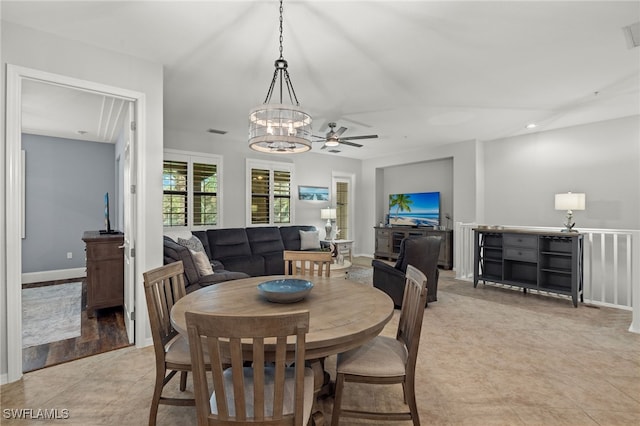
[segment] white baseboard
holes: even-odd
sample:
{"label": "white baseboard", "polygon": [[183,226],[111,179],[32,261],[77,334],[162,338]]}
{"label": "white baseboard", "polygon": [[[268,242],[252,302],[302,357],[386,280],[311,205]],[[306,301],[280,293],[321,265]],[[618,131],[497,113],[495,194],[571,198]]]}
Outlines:
{"label": "white baseboard", "polygon": [[147,338],[142,341],[143,342],[137,343],[135,344],[136,348],[142,348],[147,347],[153,345],[153,339],[151,338]]}
{"label": "white baseboard", "polygon": [[23,284],[42,282],[75,278],[82,278],[86,277],[86,268],[73,268],[71,269],[56,270],[35,272],[29,273],[23,273],[21,277],[22,283]]}

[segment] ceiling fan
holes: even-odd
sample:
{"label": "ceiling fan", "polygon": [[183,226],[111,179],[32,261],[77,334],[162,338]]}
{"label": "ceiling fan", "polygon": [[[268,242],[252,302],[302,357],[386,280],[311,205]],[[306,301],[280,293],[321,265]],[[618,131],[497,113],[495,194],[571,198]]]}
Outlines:
{"label": "ceiling fan", "polygon": [[378,138],[378,135],[364,135],[360,136],[340,137],[347,129],[346,127],[341,127],[335,131],[336,123],[331,121],[328,125],[330,129],[325,136],[313,136],[321,139],[314,142],[324,142],[324,146],[320,149],[325,149],[329,147],[334,147],[342,144],[357,147],[362,147],[363,145],[349,141],[355,140],[366,139]]}

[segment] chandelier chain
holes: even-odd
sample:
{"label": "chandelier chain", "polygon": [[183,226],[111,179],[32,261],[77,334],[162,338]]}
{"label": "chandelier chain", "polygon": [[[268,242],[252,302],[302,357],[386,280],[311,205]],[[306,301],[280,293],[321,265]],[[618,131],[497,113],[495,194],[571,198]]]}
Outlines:
{"label": "chandelier chain", "polygon": [[[311,129],[312,119],[310,115],[299,108],[299,104],[288,70],[288,64],[283,55],[283,0],[280,0],[279,17],[279,49],[280,57],[274,62],[275,70],[263,105],[252,109],[249,116],[249,142],[250,148],[260,152],[283,154],[298,153],[307,151],[311,149],[312,137]],[[268,105],[274,92],[279,95],[279,105]],[[283,103],[283,97],[286,93],[293,105],[288,106]]]}
{"label": "chandelier chain", "polygon": [[279,17],[279,46],[280,58],[278,59],[283,59],[283,0],[280,0]]}

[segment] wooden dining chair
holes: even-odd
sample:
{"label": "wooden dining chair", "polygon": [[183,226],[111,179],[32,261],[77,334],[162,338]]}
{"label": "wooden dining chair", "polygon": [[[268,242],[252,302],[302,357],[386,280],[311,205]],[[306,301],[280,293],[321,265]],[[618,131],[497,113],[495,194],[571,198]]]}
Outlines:
{"label": "wooden dining chair", "polygon": [[[309,311],[304,311],[254,316],[208,314],[189,311],[185,313],[192,360],[198,426],[235,424],[286,425],[301,426],[309,421],[314,398],[314,372],[305,366],[306,334],[309,328]],[[204,351],[211,355],[211,382],[207,380]]]}
{"label": "wooden dining chair", "polygon": [[285,250],[283,254],[285,275],[313,275],[329,277],[330,275],[330,265],[332,264],[333,260],[331,252],[327,251],[293,251]]}
{"label": "wooden dining chair", "polygon": [[[427,295],[427,277],[414,266],[408,265],[406,273],[406,284],[396,337],[378,336],[361,347],[339,354],[337,358],[335,395],[331,426],[339,425],[339,417],[355,417],[379,421],[384,420],[412,420],[414,425],[420,425],[415,395],[415,369]],[[354,382],[370,384],[387,384],[402,383],[404,392],[404,401],[409,411],[395,412],[387,412],[341,409],[345,382]]]}
{"label": "wooden dining chair", "polygon": [[143,273],[145,293],[152,337],[154,346],[156,365],[156,377],[154,391],[151,403],[149,419],[149,426],[155,425],[159,404],[183,406],[195,406],[195,398],[177,398],[163,397],[162,392],[165,385],[174,377],[176,373],[180,371],[180,390],[184,391],[186,387],[187,372],[191,370],[191,362],[188,344],[188,339],[178,334],[170,322],[170,313],[174,303],[185,295],[184,273],[182,261],[178,261]]}

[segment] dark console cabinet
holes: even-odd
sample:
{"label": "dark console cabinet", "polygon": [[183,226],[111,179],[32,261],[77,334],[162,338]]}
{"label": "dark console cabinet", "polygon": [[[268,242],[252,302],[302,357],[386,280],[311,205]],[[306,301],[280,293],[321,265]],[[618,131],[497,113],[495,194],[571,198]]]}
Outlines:
{"label": "dark console cabinet", "polygon": [[477,228],[474,232],[474,288],[479,280],[500,283],[522,287],[526,293],[527,288],[571,296],[575,307],[578,303],[578,297],[583,300],[582,288],[583,280],[583,236],[578,233],[550,232],[540,232],[524,230]]}
{"label": "dark console cabinet", "polygon": [[122,247],[124,243],[124,237],[123,233],[109,234],[102,234],[98,231],[85,231],[82,239],[86,244],[87,294],[87,314],[92,317],[96,308],[97,309],[124,305],[124,251]]}
{"label": "dark console cabinet", "polygon": [[442,240],[438,262],[438,266],[447,269],[452,269],[453,265],[453,230],[436,230],[424,228],[414,228],[406,226],[404,227],[399,226],[395,227],[375,227],[375,248],[374,257],[395,260],[398,258],[400,245],[402,239],[414,236],[440,236]]}

